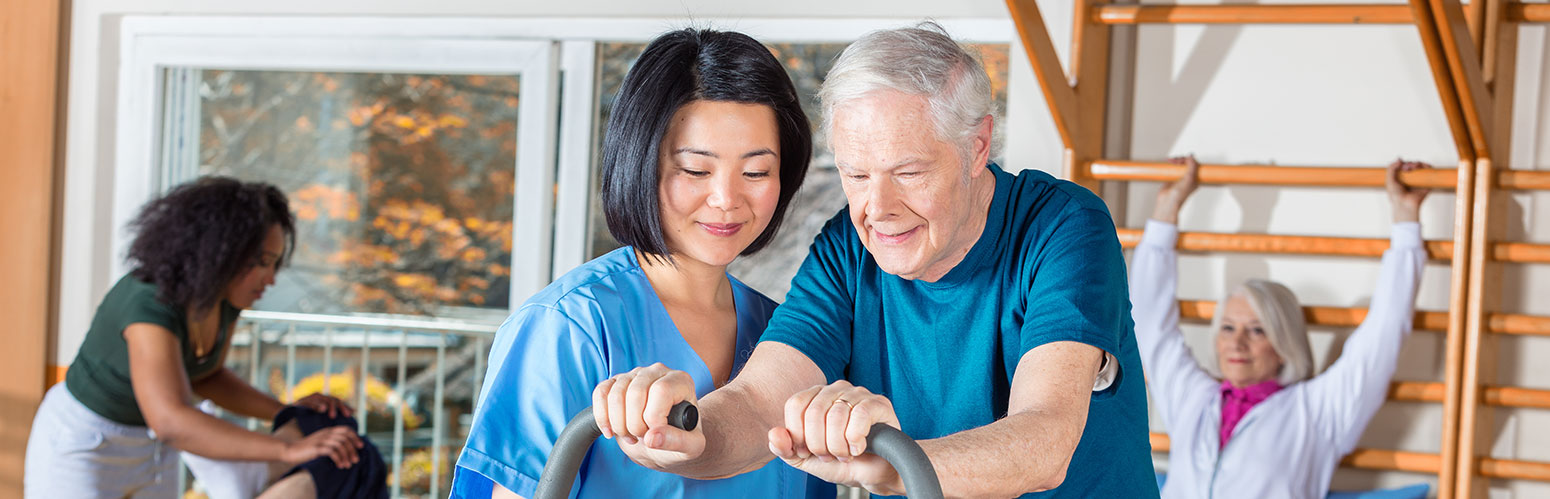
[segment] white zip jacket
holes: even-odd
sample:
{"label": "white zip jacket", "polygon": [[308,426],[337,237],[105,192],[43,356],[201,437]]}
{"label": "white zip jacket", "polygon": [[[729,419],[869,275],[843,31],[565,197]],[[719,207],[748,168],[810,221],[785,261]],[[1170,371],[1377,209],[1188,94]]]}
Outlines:
{"label": "white zip jacket", "polygon": [[1161,496],[1165,498],[1324,498],[1338,462],[1355,447],[1367,423],[1384,402],[1403,339],[1411,332],[1414,298],[1427,255],[1422,245],[1419,223],[1393,224],[1390,246],[1383,256],[1381,273],[1366,318],[1345,343],[1341,357],[1320,375],[1281,389],[1249,410],[1235,428],[1225,448],[1220,447],[1221,401],[1220,382],[1201,369],[1185,343],[1178,325],[1176,245],[1178,230],[1175,225],[1149,220],[1131,263],[1130,289],[1137,340],[1153,401],[1168,430],[1171,443],[1168,476]]}

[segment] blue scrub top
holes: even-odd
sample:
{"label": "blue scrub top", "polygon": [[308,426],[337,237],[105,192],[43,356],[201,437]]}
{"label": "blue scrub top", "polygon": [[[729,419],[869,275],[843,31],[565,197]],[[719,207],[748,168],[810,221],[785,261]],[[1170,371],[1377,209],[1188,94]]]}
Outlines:
{"label": "blue scrub top", "polygon": [[[591,390],[604,379],[656,362],[691,374],[700,398],[715,388],[709,369],[681,336],[643,272],[631,247],[623,247],[574,269],[532,297],[500,327],[496,335],[468,440],[455,469],[452,498],[487,499],[495,482],[524,497],[532,497],[548,455],[561,430],[573,415],[591,405]],[[777,459],[757,470],[727,479],[702,481],[647,469],[631,461],[612,439],[598,439],[584,461],[570,497],[593,498],[649,497],[701,498],[720,497],[834,497],[835,487],[794,469]],[[777,304],[729,275],[737,314],[737,346],[733,369],[734,377],[749,356]]]}

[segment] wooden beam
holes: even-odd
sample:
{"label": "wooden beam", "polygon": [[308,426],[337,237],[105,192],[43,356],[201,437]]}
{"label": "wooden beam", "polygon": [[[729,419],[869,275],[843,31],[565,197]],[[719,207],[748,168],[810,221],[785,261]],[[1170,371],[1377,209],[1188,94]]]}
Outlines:
{"label": "wooden beam", "polygon": [[1410,9],[1404,5],[1380,4],[1318,5],[1157,5],[1109,4],[1094,9],[1093,21],[1111,25],[1140,24],[1407,24],[1413,22]]}
{"label": "wooden beam", "polygon": [[[1518,314],[1490,313],[1486,316],[1487,332],[1494,334],[1537,336],[1550,336],[1550,317]],[[1340,327],[1355,327],[1365,319],[1368,309],[1361,307],[1304,306],[1305,319],[1310,326]],[[1199,300],[1179,300],[1181,319],[1196,321],[1210,320],[1214,316],[1216,302]],[[1415,330],[1445,331],[1449,325],[1448,312],[1430,311],[1417,311],[1411,322]]]}
{"label": "wooden beam", "polygon": [[[1356,449],[1342,460],[1341,465],[1348,467],[1362,469],[1401,471],[1435,474],[1439,471],[1441,461],[1437,454],[1375,449]],[[1153,452],[1167,453],[1171,447],[1171,440],[1165,433],[1151,432],[1149,438]]]}
{"label": "wooden beam", "polygon": [[1489,243],[1491,261],[1507,263],[1550,263],[1550,245],[1523,243]]}
{"label": "wooden beam", "polygon": [[1492,313],[1487,315],[1487,331],[1496,334],[1546,336],[1550,336],[1550,317],[1515,314]]}
{"label": "wooden beam", "polygon": [[1511,2],[1506,5],[1508,14],[1508,19],[1516,22],[1531,23],[1539,23],[1550,22],[1550,4],[1544,3],[1533,3]]}
{"label": "wooden beam", "polygon": [[1412,14],[1429,67],[1433,76],[1458,156],[1461,162],[1472,159],[1475,155],[1470,138],[1470,127],[1463,114],[1459,98],[1436,26],[1436,21],[1427,0],[1409,0]]}
{"label": "wooden beam", "polygon": [[[1497,182],[1477,182],[1473,202],[1469,270],[1470,299],[1468,304],[1462,379],[1459,444],[1456,465],[1461,471],[1455,497],[1484,495],[1487,491],[1488,480],[1475,478],[1476,471],[1484,476],[1485,470],[1472,467],[1476,456],[1485,454],[1495,440],[1494,418],[1489,408],[1496,402],[1511,402],[1544,408],[1545,397],[1532,390],[1492,388],[1498,350],[1490,333],[1491,314],[1499,305],[1501,267],[1494,262],[1517,261],[1550,262],[1550,247],[1517,243],[1497,243],[1506,231],[1506,198],[1497,188]],[[1489,150],[1476,157],[1476,179],[1492,179],[1509,167],[1518,33],[1518,24],[1507,17],[1506,0],[1476,0],[1485,4],[1482,35],[1483,63],[1481,82],[1459,80],[1460,88],[1478,92],[1485,88],[1490,99],[1483,102],[1490,114],[1483,116],[1483,136]],[[1464,74],[1455,74],[1456,78],[1474,78],[1466,64]],[[1431,0],[1435,7],[1440,1],[1446,6],[1447,0]],[[1550,480],[1550,472],[1540,475]],[[1550,469],[1541,465],[1541,471]]]}
{"label": "wooden beam", "polygon": [[1039,82],[1053,120],[1066,148],[1072,148],[1076,143],[1076,134],[1079,129],[1077,95],[1063,69],[1035,0],[1007,0],[1009,11],[1022,43],[1028,53],[1031,65]]}
{"label": "wooden beam", "polygon": [[[1272,185],[1334,187],[1383,187],[1386,174],[1383,168],[1351,166],[1343,167],[1201,164],[1200,181],[1207,184]],[[1100,159],[1092,163],[1090,171],[1094,178],[1101,180],[1170,182],[1178,179],[1184,171],[1184,167],[1165,162],[1136,160]],[[1497,170],[1494,174],[1496,187],[1506,190],[1550,190],[1550,171],[1534,170]],[[1401,180],[1409,185],[1437,189],[1454,189],[1458,174],[1452,167],[1401,173]]]}
{"label": "wooden beam", "polygon": [[0,232],[7,240],[0,244],[0,274],[6,281],[0,288],[0,317],[5,317],[7,330],[4,350],[0,352],[0,431],[0,497],[21,497],[25,451],[35,410],[44,395],[47,356],[53,339],[56,281],[61,138],[60,91],[62,87],[62,34],[68,21],[65,0],[0,1],[0,89],[0,169],[6,178],[0,185]]}
{"label": "wooden beam", "polygon": [[[1469,474],[1467,468],[1462,470],[1458,465],[1461,429],[1459,423],[1463,406],[1467,403],[1462,394],[1465,348],[1465,338],[1468,320],[1469,286],[1470,269],[1469,265],[1473,201],[1475,189],[1475,171],[1471,160],[1465,157],[1458,162],[1454,222],[1454,253],[1451,259],[1449,291],[1449,314],[1444,343],[1444,379],[1445,389],[1439,459],[1449,464],[1440,468],[1438,482],[1438,498],[1451,498],[1457,492],[1459,476]],[[1468,151],[1468,143],[1456,143],[1461,150]]]}
{"label": "wooden beam", "polygon": [[1496,171],[1496,185],[1502,189],[1511,190],[1550,190],[1550,171],[1512,170],[1506,169]]}
{"label": "wooden beam", "polygon": [[1071,58],[1071,81],[1077,100],[1076,136],[1065,152],[1065,169],[1066,179],[1083,186],[1101,196],[1100,183],[1089,174],[1091,162],[1103,156],[1106,126],[1109,77],[1110,26],[1089,21],[1098,0],[1075,0]]}
{"label": "wooden beam", "polygon": [[[1365,319],[1369,309],[1358,307],[1303,306],[1306,323],[1311,326],[1338,327],[1355,327]],[[1181,319],[1197,321],[1209,320],[1214,316],[1216,305],[1215,301],[1179,300]],[[1413,327],[1418,330],[1445,330],[1447,325],[1447,312],[1417,311],[1413,319]]]}
{"label": "wooden beam", "polygon": [[[1483,40],[1485,28],[1485,20],[1487,16],[1486,9],[1489,0],[1475,0],[1464,4],[1464,11],[1465,21],[1471,38],[1477,48],[1482,49],[1485,47]],[[1484,58],[1484,53],[1477,52],[1476,57]]]}
{"label": "wooden beam", "polygon": [[[1295,166],[1202,164],[1199,172],[1200,182],[1207,184],[1229,184],[1338,187],[1384,187],[1387,174],[1385,168],[1357,167],[1317,167]],[[1171,182],[1178,179],[1184,172],[1184,167],[1164,162],[1153,162],[1103,159],[1092,163],[1091,173],[1094,177],[1103,180],[1151,181]],[[1411,186],[1452,190],[1457,180],[1456,172],[1448,168],[1401,172],[1401,181]],[[1550,185],[1550,172],[1546,172],[1546,182]]]}
{"label": "wooden beam", "polygon": [[[1489,430],[1486,426],[1489,417],[1478,402],[1482,397],[1482,383],[1487,382],[1482,376],[1481,360],[1491,353],[1486,352],[1486,310],[1493,306],[1496,286],[1488,286],[1488,282],[1499,282],[1488,278],[1500,269],[1488,268],[1490,262],[1488,245],[1494,232],[1490,229],[1496,224],[1491,219],[1494,190],[1488,181],[1476,184],[1474,201],[1469,264],[1468,299],[1466,310],[1466,323],[1461,383],[1460,430],[1457,464],[1460,471],[1454,497],[1477,497],[1485,492],[1485,480],[1477,480],[1471,466],[1484,447],[1482,441]],[[1476,178],[1490,178],[1493,161],[1483,157],[1477,159]]]}
{"label": "wooden beam", "polygon": [[1478,460],[1478,467],[1477,471],[1481,476],[1490,478],[1550,481],[1550,463],[1519,460],[1484,458]]}
{"label": "wooden beam", "polygon": [[1439,454],[1371,449],[1356,449],[1341,461],[1342,466],[1360,469],[1413,472],[1417,473],[1438,474],[1442,468]]}
{"label": "wooden beam", "polygon": [[1550,409],[1550,390],[1532,389],[1520,387],[1502,386],[1486,386],[1482,391],[1481,403],[1485,405],[1503,407]]}
{"label": "wooden beam", "polygon": [[[1365,257],[1381,256],[1389,245],[1389,238],[1361,238],[1256,234],[1240,234],[1193,232],[1180,232],[1177,248],[1183,251],[1207,251]],[[1446,260],[1453,256],[1455,243],[1448,241],[1424,241],[1430,259]],[[1139,229],[1117,229],[1116,234],[1124,248],[1132,248],[1139,243],[1143,231]]]}
{"label": "wooden beam", "polygon": [[1485,85],[1477,43],[1470,37],[1470,30],[1459,0],[1426,0],[1433,16],[1443,55],[1448,65],[1463,116],[1467,124],[1474,158],[1492,158],[1491,128],[1494,124],[1492,98]]}

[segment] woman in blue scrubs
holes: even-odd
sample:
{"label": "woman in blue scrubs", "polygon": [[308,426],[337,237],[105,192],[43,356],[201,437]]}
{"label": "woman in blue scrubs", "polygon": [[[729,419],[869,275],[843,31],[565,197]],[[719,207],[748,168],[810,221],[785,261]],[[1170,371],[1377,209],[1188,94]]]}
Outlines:
{"label": "woman in blue scrubs", "polygon": [[[803,180],[811,152],[811,132],[790,78],[764,45],[741,33],[687,29],[664,34],[649,45],[625,78],[609,120],[603,147],[602,200],[609,231],[625,246],[573,269],[528,300],[498,331],[470,435],[455,472],[453,496],[470,499],[531,497],[553,443],[569,418],[592,403],[593,387],[613,376],[656,363],[689,373],[700,396],[729,381],[750,355],[776,303],[727,274],[726,267],[737,257],[758,251],[774,238],[787,206]],[[835,489],[776,460],[758,470],[722,480],[702,481],[650,470],[632,463],[613,439],[599,439],[584,461],[572,496],[586,498],[651,497],[833,497]]]}

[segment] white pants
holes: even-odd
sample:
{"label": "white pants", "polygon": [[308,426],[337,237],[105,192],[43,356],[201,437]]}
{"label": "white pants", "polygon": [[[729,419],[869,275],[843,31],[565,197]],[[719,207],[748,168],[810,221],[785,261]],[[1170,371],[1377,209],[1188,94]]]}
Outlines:
{"label": "white pants", "polygon": [[100,416],[76,400],[62,382],[48,390],[35,417],[28,442],[24,466],[24,495],[30,499],[59,498],[145,498],[168,499],[177,497],[177,450],[156,440],[148,428],[121,424]]}
{"label": "white pants", "polygon": [[[179,454],[177,450],[156,440],[148,428],[120,424],[102,417],[83,405],[68,391],[62,382],[48,391],[35,417],[27,448],[24,483],[26,498],[119,498],[174,499],[182,492],[176,490]],[[268,480],[268,463],[259,462],[222,461],[182,452],[185,463],[212,499],[248,499],[262,491]],[[210,407],[200,407],[210,413]]]}

